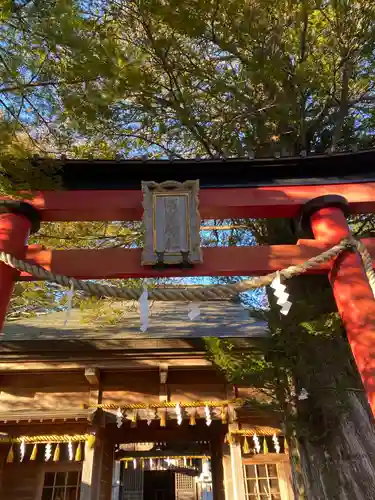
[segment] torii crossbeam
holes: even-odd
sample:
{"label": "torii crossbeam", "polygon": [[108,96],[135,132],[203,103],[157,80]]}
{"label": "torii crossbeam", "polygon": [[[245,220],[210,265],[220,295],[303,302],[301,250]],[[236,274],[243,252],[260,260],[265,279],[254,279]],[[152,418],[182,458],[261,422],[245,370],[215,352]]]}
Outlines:
{"label": "torii crossbeam", "polygon": [[[375,213],[375,177],[372,173],[375,162],[375,151],[328,156],[288,159],[207,161],[201,160],[143,162],[139,161],[119,162],[114,161],[56,160],[62,166],[63,190],[36,193],[22,202],[3,200],[0,218],[0,250],[64,275],[84,279],[143,277],[154,276],[198,276],[263,275],[293,264],[300,264],[351,235],[346,217],[347,213]],[[161,270],[141,265],[140,249],[71,250],[59,251],[24,245],[31,230],[37,229],[39,221],[116,221],[139,220],[142,214],[141,180],[151,180],[154,176],[158,180],[201,178],[200,205],[201,216],[206,219],[296,217],[305,225],[309,225],[314,238],[299,240],[296,245],[286,245],[251,247],[204,248],[204,262],[187,270],[175,268]],[[353,252],[346,252],[339,257],[334,264],[324,265],[316,272],[328,273],[339,312],[345,325],[349,342],[373,412],[375,412],[375,301],[359,256]],[[0,263],[0,323],[3,324],[15,279],[33,279],[24,273],[20,276],[10,267]],[[364,242],[375,262],[375,239],[365,238]]]}

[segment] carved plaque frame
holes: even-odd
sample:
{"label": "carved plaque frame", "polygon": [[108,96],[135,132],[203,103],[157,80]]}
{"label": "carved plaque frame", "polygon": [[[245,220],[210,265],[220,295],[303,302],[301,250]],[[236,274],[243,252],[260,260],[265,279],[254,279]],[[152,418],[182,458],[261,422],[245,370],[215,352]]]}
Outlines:
{"label": "carved plaque frame", "polygon": [[160,183],[152,181],[142,182],[143,202],[144,213],[143,220],[145,233],[144,240],[144,246],[142,254],[142,265],[154,265],[162,263],[166,265],[193,264],[202,263],[202,252],[200,246],[200,225],[201,221],[199,211],[199,180],[181,182],[167,181]]}

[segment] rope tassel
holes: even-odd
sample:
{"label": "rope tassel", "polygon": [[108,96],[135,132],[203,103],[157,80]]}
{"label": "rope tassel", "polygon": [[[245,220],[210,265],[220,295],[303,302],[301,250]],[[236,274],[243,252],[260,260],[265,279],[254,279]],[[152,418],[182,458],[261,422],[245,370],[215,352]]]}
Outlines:
{"label": "rope tassel", "polygon": [[286,438],[284,436],[284,453],[287,454],[289,450],[288,442]]}
{"label": "rope tassel", "polygon": [[56,445],[53,457],[53,461],[56,462],[58,462],[60,458],[60,446],[58,442],[57,445]]}
{"label": "rope tassel", "polygon": [[75,460],[76,462],[80,462],[82,459],[82,446],[81,442],[79,442],[76,449],[75,456]]}
{"label": "rope tassel", "polygon": [[264,438],[263,441],[263,452],[264,454],[268,454],[269,452],[267,441],[265,436]]}
{"label": "rope tassel", "polygon": [[131,426],[132,428],[136,428],[137,426],[137,413],[136,409],[133,413],[131,420]]}
{"label": "rope tassel", "polygon": [[228,418],[227,419],[228,415],[227,408],[223,406],[221,410],[221,418],[222,424],[227,424]]}
{"label": "rope tassel", "polygon": [[13,463],[14,461],[15,455],[14,457],[14,452],[13,443],[10,448],[7,456],[6,463]]}
{"label": "rope tassel", "polygon": [[32,453],[31,453],[30,457],[30,461],[35,461],[37,457],[37,452],[38,448],[36,442],[33,447]]}
{"label": "rope tassel", "polygon": [[166,410],[163,410],[159,413],[160,417],[160,427],[166,427],[167,415],[167,414]]}
{"label": "rope tassel", "polygon": [[191,426],[195,426],[196,424],[196,411],[195,409],[191,411],[189,421],[189,425]]}
{"label": "rope tassel", "polygon": [[92,434],[88,436],[87,441],[88,446],[91,450],[94,446],[96,441],[96,436]]}
{"label": "rope tassel", "polygon": [[245,454],[249,454],[250,452],[250,448],[248,442],[247,437],[245,436],[243,444],[243,453]]}

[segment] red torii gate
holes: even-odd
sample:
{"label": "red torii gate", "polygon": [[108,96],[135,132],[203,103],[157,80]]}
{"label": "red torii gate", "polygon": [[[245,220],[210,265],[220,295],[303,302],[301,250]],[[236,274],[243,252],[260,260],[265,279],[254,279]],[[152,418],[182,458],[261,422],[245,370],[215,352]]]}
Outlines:
{"label": "red torii gate", "polygon": [[[1,202],[2,212],[0,216],[0,250],[39,265],[56,273],[83,279],[177,276],[263,275],[288,266],[301,263],[351,236],[345,212],[358,213],[375,212],[375,182],[357,172],[357,178],[349,182],[342,173],[342,166],[339,161],[342,183],[337,180],[325,183],[323,178],[291,180],[285,179],[276,185],[251,186],[254,182],[245,182],[233,188],[221,179],[215,187],[202,187],[200,194],[200,214],[205,219],[241,217],[265,218],[280,217],[298,217],[303,224],[309,224],[315,238],[299,240],[296,245],[286,245],[251,247],[207,248],[203,250],[204,262],[186,270],[174,268],[160,270],[141,266],[141,249],[69,250],[47,250],[37,246],[25,246],[29,232],[38,229],[39,221],[90,221],[139,220],[142,214],[142,195],[139,189],[100,189],[80,189],[40,192],[22,202],[5,200]],[[347,251],[334,262],[322,266],[317,272],[328,273],[338,308],[346,328],[347,336],[373,412],[375,414],[375,301],[358,253]],[[15,270],[0,263],[0,321],[2,326],[16,278],[31,281],[32,277],[23,273],[20,277]],[[362,240],[375,260],[375,237]],[[179,170],[178,177],[194,178],[187,161],[183,172]],[[359,155],[349,155],[349,163],[358,171],[355,161]],[[194,163],[204,170],[202,161]],[[372,151],[370,158],[373,164],[375,155]],[[338,161],[331,158],[323,157],[330,162]],[[285,165],[279,161],[284,172]],[[213,170],[211,178],[216,177]]]}

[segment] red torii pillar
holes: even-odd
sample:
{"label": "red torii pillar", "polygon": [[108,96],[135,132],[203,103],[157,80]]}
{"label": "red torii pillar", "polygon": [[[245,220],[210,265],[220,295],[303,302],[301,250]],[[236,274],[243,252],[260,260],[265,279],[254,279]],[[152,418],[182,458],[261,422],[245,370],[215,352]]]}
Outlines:
{"label": "red torii pillar", "polygon": [[[35,232],[39,229],[40,221],[37,210],[31,205],[27,203],[19,201],[2,200],[0,203],[0,250],[22,259],[25,254],[27,241],[29,234]],[[2,329],[18,272],[14,269],[4,263],[0,263],[0,333]]]}
{"label": "red torii pillar", "polygon": [[[328,276],[332,287],[338,310],[345,326],[347,337],[373,413],[375,416],[375,303],[374,296],[363,267],[361,259],[358,253],[354,251],[347,251],[342,254],[333,262]],[[342,240],[352,236],[346,217],[348,210],[348,204],[345,198],[336,196],[323,196],[310,201],[303,208],[300,215],[300,220],[305,229],[310,226],[315,239],[333,246]]]}

